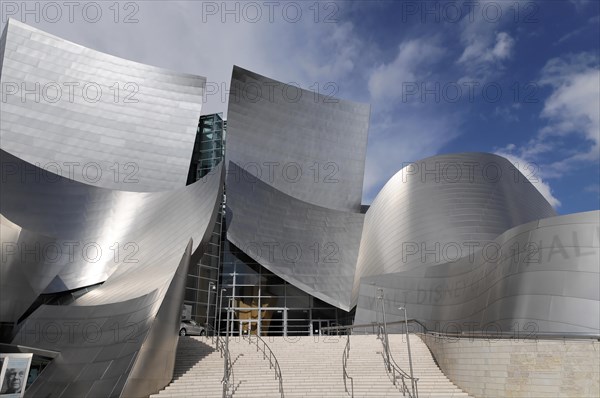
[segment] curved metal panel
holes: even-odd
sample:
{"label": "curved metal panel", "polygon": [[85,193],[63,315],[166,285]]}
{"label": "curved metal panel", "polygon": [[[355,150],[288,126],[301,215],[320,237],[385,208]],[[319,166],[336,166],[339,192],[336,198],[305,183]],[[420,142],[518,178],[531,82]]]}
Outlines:
{"label": "curved metal panel", "polygon": [[364,276],[393,273],[424,265],[443,264],[450,258],[455,260],[476,251],[508,229],[527,222],[556,215],[555,211],[530,181],[506,159],[496,155],[485,153],[459,153],[432,157],[407,165],[389,180],[374,200],[366,214],[357,267],[357,276],[354,287],[355,300],[360,278]]}
{"label": "curved metal panel", "polygon": [[228,108],[227,143],[227,162],[231,161],[281,192],[308,203],[337,210],[360,212],[370,106],[321,95],[270,79],[234,65]]}
{"label": "curved metal panel", "polygon": [[[139,193],[138,211],[123,235],[124,241],[136,242],[138,249],[132,262],[121,256],[116,262],[115,269],[102,285],[82,296],[69,305],[42,305],[22,323],[13,343],[57,350],[61,353],[48,367],[27,392],[31,396],[146,396],[157,391],[169,382],[172,371],[183,292],[190,255],[209,239],[221,198],[224,173],[220,164],[217,169],[192,185],[171,192]],[[86,264],[83,271],[92,269],[94,264]]]}
{"label": "curved metal panel", "polygon": [[87,184],[106,188],[140,192],[170,190],[185,186],[205,85],[205,78],[166,70],[119,58],[83,47],[10,19],[7,24],[3,39],[5,46],[0,77],[3,98],[0,113],[2,123],[0,131],[1,148],[30,163],[65,177]]}
{"label": "curved metal panel", "polygon": [[370,106],[365,104],[360,104],[316,94],[291,84],[285,84],[234,66],[228,107],[227,146],[228,175],[227,180],[227,239],[263,266],[294,285],[330,304],[350,311],[351,293],[363,219],[360,210]]}
{"label": "curved metal panel", "polygon": [[[245,172],[237,164],[230,162],[228,171],[227,202],[227,238],[235,245],[263,266],[299,288],[322,300],[347,311],[350,310],[351,291],[364,214],[338,211],[313,205],[287,195]],[[234,180],[233,175],[239,176],[239,180]]]}
{"label": "curved metal panel", "polygon": [[[147,396],[165,386],[171,378],[186,276],[191,256],[200,256],[212,232],[222,196],[225,168],[221,165],[193,185],[185,186],[200,110],[205,78],[171,72],[93,51],[11,20],[3,33],[1,81],[3,95],[0,160],[2,183],[0,203],[2,237],[2,323],[14,323],[26,313],[12,342],[61,352],[27,391],[27,396]],[[40,294],[64,292],[102,283],[67,304],[31,306]],[[90,100],[90,87],[101,95]]]}
{"label": "curved metal panel", "polygon": [[378,287],[384,288],[385,292],[388,321],[401,320],[403,315],[395,308],[400,305],[407,307],[409,317],[423,321],[429,329],[447,332],[483,331],[488,332],[514,332],[515,336],[524,335],[534,336],[538,333],[582,333],[600,335],[600,210],[543,219],[510,229],[491,242],[483,249],[459,260],[438,265],[414,268],[404,272],[374,276],[362,279],[355,322],[359,324],[376,320],[375,305]]}
{"label": "curved metal panel", "polygon": [[[24,306],[29,299],[29,305],[40,293],[52,293],[71,290],[103,282],[124,263],[128,269],[140,261],[140,253],[149,252],[160,240],[177,238],[178,245],[173,245],[170,252],[164,255],[179,256],[183,249],[182,244],[190,239],[192,229],[182,228],[192,221],[184,210],[196,207],[211,213],[197,200],[205,189],[212,195],[218,188],[221,165],[216,172],[189,187],[167,192],[145,193],[118,191],[87,185],[55,175],[44,181],[39,181],[34,178],[23,178],[23,169],[43,171],[1,150],[0,163],[3,173],[3,188],[0,193],[0,213],[23,230],[15,240],[2,236],[3,261],[15,265],[28,281],[27,285],[35,294],[27,300],[22,293],[18,297]],[[5,264],[5,269],[13,268]]]}
{"label": "curved metal panel", "polygon": [[[39,267],[39,251],[32,246],[27,248],[33,241],[41,246],[49,246],[55,244],[56,239],[27,231],[0,215],[0,303],[0,323],[14,324],[38,296],[42,291],[35,286],[46,286],[54,277],[61,267]],[[19,253],[22,246],[28,251],[23,256]],[[1,336],[3,340],[11,336]],[[4,330],[5,334],[11,331]]]}

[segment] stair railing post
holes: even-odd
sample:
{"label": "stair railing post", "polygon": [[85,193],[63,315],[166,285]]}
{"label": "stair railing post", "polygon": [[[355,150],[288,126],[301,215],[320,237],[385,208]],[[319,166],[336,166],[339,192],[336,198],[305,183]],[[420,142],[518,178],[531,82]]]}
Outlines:
{"label": "stair railing post", "polygon": [[383,332],[385,340],[385,351],[387,361],[388,371],[392,370],[391,369],[389,353],[389,342],[386,323],[385,308],[384,293],[383,288],[378,288],[378,291],[382,292],[381,293],[379,297],[381,301],[382,309],[382,310]]}
{"label": "stair railing post", "polygon": [[[227,330],[225,342],[225,351],[229,354],[229,348],[230,326],[230,316],[233,312],[232,305],[232,298],[230,298],[227,310],[227,320],[226,324]],[[228,355],[225,355],[225,373],[224,394],[224,398],[226,393],[229,388],[229,370],[230,372],[229,365],[227,359]],[[233,326],[233,315],[231,321],[231,326]]]}
{"label": "stair railing post", "polygon": [[413,372],[413,366],[412,361],[410,344],[407,319],[407,312],[406,307],[400,307],[399,310],[403,310],[404,312],[404,317],[405,323],[404,323],[406,335],[407,343],[408,354],[409,364],[410,370],[411,382],[413,397],[416,397],[415,390],[415,384]]}
{"label": "stair railing post", "polygon": [[222,307],[223,293],[226,289],[225,288],[221,288],[220,292],[220,296],[218,306],[218,323],[215,327],[215,332],[217,335],[217,346],[220,338],[221,318]]}
{"label": "stair railing post", "polygon": [[209,282],[209,283],[207,295],[207,303],[206,320],[206,324],[207,334],[208,332],[209,326],[209,322],[210,306],[212,290],[216,289],[214,282]]}

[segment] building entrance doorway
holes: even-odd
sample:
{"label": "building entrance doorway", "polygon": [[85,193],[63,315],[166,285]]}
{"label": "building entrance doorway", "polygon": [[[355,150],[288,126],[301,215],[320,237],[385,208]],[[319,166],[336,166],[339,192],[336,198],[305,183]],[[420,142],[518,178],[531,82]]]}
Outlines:
{"label": "building entrance doorway", "polygon": [[282,336],[286,334],[287,320],[287,308],[266,308],[234,307],[234,326],[232,326],[233,333],[242,336],[252,335],[269,336]]}
{"label": "building entrance doorway", "polygon": [[259,334],[258,329],[259,320],[252,319],[242,320],[244,319],[240,320],[239,321],[239,335],[242,336],[254,335]]}
{"label": "building entrance doorway", "polygon": [[323,334],[322,328],[329,327],[331,321],[327,320],[313,320],[312,323],[312,335],[319,335]]}

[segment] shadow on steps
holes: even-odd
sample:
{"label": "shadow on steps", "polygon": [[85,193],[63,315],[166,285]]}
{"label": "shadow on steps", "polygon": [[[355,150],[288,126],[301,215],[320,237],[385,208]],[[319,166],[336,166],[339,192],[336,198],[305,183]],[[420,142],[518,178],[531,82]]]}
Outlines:
{"label": "shadow on steps", "polygon": [[195,338],[187,336],[180,336],[179,338],[176,355],[176,362],[172,381],[180,377],[192,368],[197,363],[210,354],[216,351],[215,348]]}

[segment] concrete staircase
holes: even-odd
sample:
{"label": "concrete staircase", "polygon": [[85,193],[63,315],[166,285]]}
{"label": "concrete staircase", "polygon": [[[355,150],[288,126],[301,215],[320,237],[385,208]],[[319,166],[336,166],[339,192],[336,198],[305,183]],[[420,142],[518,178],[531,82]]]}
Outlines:
{"label": "concrete staircase", "polygon": [[[284,394],[286,398],[305,397],[333,397],[338,398],[351,397],[344,391],[342,357],[346,342],[346,336],[305,336],[301,337],[263,337],[278,359],[283,377]],[[223,360],[212,344],[209,337],[181,337],[178,349],[176,367],[172,383],[153,397],[222,397]],[[353,335],[351,339],[351,346],[347,369],[354,382],[354,397],[402,397],[400,389],[392,384],[391,377],[387,374],[382,356],[382,345],[375,335]],[[254,338],[251,345],[247,339],[230,338],[229,345],[234,372],[234,397],[276,398],[280,396],[273,369],[269,369],[269,360],[263,360],[263,353],[257,350]],[[419,380],[419,397],[469,397],[449,381],[439,369],[427,347],[417,335],[410,335],[414,374]],[[393,357],[402,369],[409,372],[406,344],[402,335],[389,335],[389,341]],[[350,392],[350,379],[347,385]]]}
{"label": "concrete staircase", "polygon": [[[223,377],[224,359],[216,349],[210,337],[195,337],[186,336],[180,337],[178,348],[173,380],[167,387],[151,397],[203,398],[222,397],[223,388],[221,381]],[[280,397],[278,381],[274,378],[274,371],[269,368],[269,362],[262,359],[262,352],[257,352],[256,345],[249,345],[248,340],[237,337],[229,339],[229,348],[233,365],[233,376],[230,380],[233,384],[234,397]]]}
{"label": "concrete staircase", "polygon": [[[411,351],[414,377],[418,378],[418,386],[419,398],[434,397],[468,397],[469,395],[456,386],[445,376],[436,363],[426,344],[421,339],[418,335],[410,334]],[[390,348],[394,359],[401,369],[410,374],[406,336],[401,334],[390,334],[389,337]]]}

